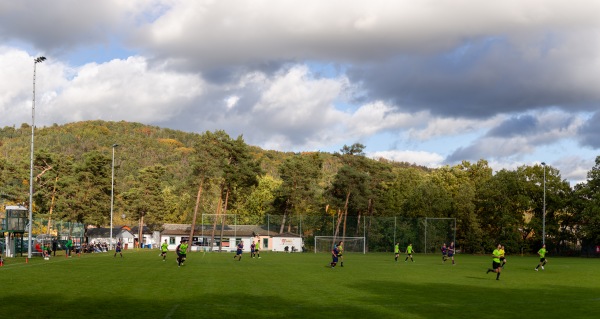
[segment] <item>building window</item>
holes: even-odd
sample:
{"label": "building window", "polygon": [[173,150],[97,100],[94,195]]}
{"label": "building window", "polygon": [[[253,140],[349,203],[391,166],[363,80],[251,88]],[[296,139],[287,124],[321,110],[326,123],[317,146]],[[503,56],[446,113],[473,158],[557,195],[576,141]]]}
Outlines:
{"label": "building window", "polygon": [[263,244],[261,248],[266,249],[270,248],[268,247],[269,243],[269,239],[267,238],[263,238]]}
{"label": "building window", "polygon": [[169,237],[169,244],[175,244],[176,243],[175,238],[176,237]]}

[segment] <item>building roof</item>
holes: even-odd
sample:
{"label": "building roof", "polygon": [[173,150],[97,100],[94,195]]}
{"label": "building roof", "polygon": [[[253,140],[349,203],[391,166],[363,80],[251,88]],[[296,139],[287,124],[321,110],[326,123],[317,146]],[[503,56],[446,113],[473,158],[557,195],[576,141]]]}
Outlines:
{"label": "building roof", "polygon": [[274,237],[291,237],[300,238],[303,237],[298,234],[290,233],[291,232],[286,232],[284,233],[278,234],[271,236]]}
{"label": "building roof", "polygon": [[[150,230],[150,228],[146,226],[143,226],[142,229],[142,234],[152,234],[152,230]],[[130,232],[133,234],[139,234],[139,226],[134,226],[130,228]]]}
{"label": "building roof", "polygon": [[[86,237],[99,238],[109,238],[110,236],[110,228],[88,228],[86,231],[85,235]],[[124,232],[130,232],[126,230],[121,228],[113,228],[113,237],[115,237]]]}
{"label": "building roof", "polygon": [[[236,236],[244,237],[265,236],[273,236],[279,234],[276,232],[268,229],[263,226],[255,225],[224,225],[223,228],[222,234],[227,237]],[[165,224],[164,229],[161,233],[161,235],[183,235],[181,236],[189,235],[191,228],[191,224]],[[194,235],[199,236],[203,233],[205,237],[211,235],[213,230],[213,224],[209,225],[195,225]],[[221,225],[216,225],[215,232],[215,236],[221,236]]]}

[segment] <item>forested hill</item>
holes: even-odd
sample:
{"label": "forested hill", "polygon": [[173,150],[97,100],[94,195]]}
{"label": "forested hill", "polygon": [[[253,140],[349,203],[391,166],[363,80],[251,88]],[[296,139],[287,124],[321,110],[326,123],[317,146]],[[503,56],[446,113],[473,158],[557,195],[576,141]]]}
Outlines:
{"label": "forested hill", "polygon": [[[161,166],[160,181],[163,193],[179,199],[168,208],[173,215],[165,221],[189,222],[190,212],[193,208],[199,182],[197,170],[199,165],[196,154],[200,152],[207,137],[219,140],[238,140],[244,149],[260,167],[258,180],[272,189],[280,180],[280,170],[283,163],[291,158],[308,156],[318,154],[321,172],[314,182],[318,189],[314,191],[321,197],[342,164],[337,154],[305,152],[299,153],[273,151],[245,144],[241,138],[232,138],[221,132],[191,133],[137,123],[97,121],[86,121],[40,128],[35,130],[35,170],[36,182],[44,186],[36,189],[36,199],[41,202],[35,208],[42,213],[50,208],[51,192],[60,200],[61,189],[42,189],[57,185],[66,188],[67,183],[83,185],[75,176],[93,168],[91,161],[100,161],[103,165],[91,173],[105,179],[94,183],[107,183],[109,188],[112,159],[112,145],[119,144],[115,149],[115,191],[117,204],[122,204],[128,188],[139,181],[140,173]],[[2,179],[0,191],[6,202],[28,202],[31,126],[23,123],[20,128],[8,127],[0,128],[0,172]],[[426,168],[414,166],[408,163],[390,163],[386,165],[397,167],[413,167],[426,172]],[[238,198],[233,198],[228,209],[239,207]],[[83,219],[87,221],[104,222],[100,218]],[[213,164],[222,160],[215,155]],[[273,207],[263,209],[274,214]],[[239,191],[246,196],[250,190]],[[77,219],[82,219],[82,214],[76,214]],[[102,206],[100,197],[97,205]],[[211,178],[213,185],[217,178]],[[237,185],[238,190],[245,185]],[[55,204],[55,212],[60,205]]]}
{"label": "forested hill", "polygon": [[[296,153],[267,150],[246,144],[242,137],[230,137],[223,131],[192,133],[128,122],[87,121],[35,129],[34,210],[36,218],[52,218],[106,227],[109,221],[112,169],[114,163],[114,215],[116,224],[144,224],[154,227],[167,223],[191,223],[194,214],[236,214],[239,223],[262,223],[267,215],[279,217],[282,231],[289,231],[299,216],[329,216],[337,219],[336,232],[359,232],[360,218],[457,218],[456,238],[462,251],[480,251],[501,241],[513,250],[539,246],[543,230],[550,245],[567,247],[582,242],[592,243],[600,241],[600,215],[596,207],[600,206],[600,174],[600,162],[590,171],[591,181],[572,189],[556,169],[549,166],[533,165],[493,173],[486,160],[432,169],[401,163],[365,158],[362,144],[344,146],[339,153],[308,152]],[[8,127],[0,129],[0,201],[3,205],[28,201],[29,189],[31,127],[24,123],[20,128]],[[366,230],[376,235],[376,223],[371,219]],[[381,235],[383,244],[393,239]],[[307,232],[308,225],[303,224],[302,231]]]}

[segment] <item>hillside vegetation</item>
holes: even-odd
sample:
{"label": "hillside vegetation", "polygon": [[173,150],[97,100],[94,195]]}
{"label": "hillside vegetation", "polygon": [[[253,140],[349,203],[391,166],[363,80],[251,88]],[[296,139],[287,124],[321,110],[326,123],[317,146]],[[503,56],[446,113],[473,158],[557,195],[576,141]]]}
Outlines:
{"label": "hillside vegetation", "polygon": [[[109,220],[113,157],[114,149],[114,223],[142,223],[156,229],[165,223],[190,223],[201,214],[237,214],[240,223],[264,223],[265,216],[278,216],[282,231],[293,230],[290,222],[299,216],[328,216],[337,221],[335,232],[342,236],[356,231],[362,218],[400,217],[405,218],[436,217],[457,219],[457,242],[463,250],[476,252],[502,241],[511,249],[528,249],[540,245],[545,212],[547,241],[555,249],[572,249],[580,243],[588,246],[598,242],[600,229],[599,194],[599,161],[589,174],[589,182],[572,189],[555,168],[536,165],[493,173],[486,160],[432,169],[405,163],[368,159],[363,152],[365,146],[358,144],[343,147],[339,153],[309,152],[296,153],[267,150],[246,144],[241,136],[233,138],[221,131],[198,134],[127,122],[86,121],[35,129],[34,216],[81,222],[88,225],[108,226]],[[28,203],[31,127],[24,123],[20,128],[6,127],[0,130],[0,194],[3,204]],[[313,231],[307,226],[302,229],[304,233]]]}

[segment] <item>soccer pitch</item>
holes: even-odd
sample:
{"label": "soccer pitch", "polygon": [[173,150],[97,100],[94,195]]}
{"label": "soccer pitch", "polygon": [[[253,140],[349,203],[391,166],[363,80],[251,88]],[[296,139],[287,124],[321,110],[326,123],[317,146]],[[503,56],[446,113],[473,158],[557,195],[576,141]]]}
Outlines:
{"label": "soccer pitch", "polygon": [[178,268],[173,251],[169,253],[165,263],[157,250],[125,250],[123,259],[110,253],[88,254],[66,258],[62,254],[47,261],[37,257],[25,262],[24,257],[6,259],[0,270],[0,311],[3,318],[303,318],[543,318],[600,318],[600,259],[556,258],[550,257],[544,271],[534,271],[538,257],[507,256],[508,262],[499,280],[495,280],[495,274],[485,274],[491,264],[491,256],[457,255],[455,267],[449,262],[442,264],[441,255],[415,255],[415,262],[404,262],[405,254],[395,263],[392,254],[369,254],[345,253],[344,267],[329,268],[330,254],[298,253],[261,253],[261,259],[253,259],[245,252],[241,261],[234,261],[232,253],[190,253],[184,266]]}

